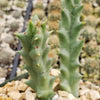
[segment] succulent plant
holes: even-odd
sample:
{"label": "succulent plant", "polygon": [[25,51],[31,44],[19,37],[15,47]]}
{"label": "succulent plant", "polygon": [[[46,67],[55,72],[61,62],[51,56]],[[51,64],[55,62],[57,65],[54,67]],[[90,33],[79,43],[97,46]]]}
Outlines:
{"label": "succulent plant", "polygon": [[48,53],[50,48],[49,45],[46,45],[46,41],[49,35],[48,33],[47,35],[46,28],[46,23],[44,23],[40,22],[37,16],[34,16],[33,20],[29,22],[28,28],[26,32],[26,34],[16,34],[17,37],[21,40],[23,47],[22,51],[19,51],[19,52],[23,57],[26,63],[27,64],[23,67],[29,72],[30,77],[29,81],[26,82],[26,84],[27,84],[33,89],[37,92],[37,98],[40,100],[51,100],[51,99],[53,95],[53,90],[52,88],[54,80],[55,82],[55,77],[49,75],[49,70],[51,66],[52,62],[52,58],[48,57]]}
{"label": "succulent plant", "polygon": [[37,1],[37,2],[35,6],[35,9],[40,8],[38,9],[43,9],[44,7],[43,6],[43,2],[41,0]]}
{"label": "succulent plant", "polygon": [[48,44],[51,45],[51,48],[55,48],[59,47],[59,39],[57,35],[55,34],[51,35],[48,39]]}
{"label": "succulent plant", "polygon": [[41,21],[45,16],[45,12],[41,9],[35,9],[32,14],[33,17],[36,13]]}
{"label": "succulent plant", "polygon": [[89,56],[93,56],[97,54],[97,56],[99,51],[98,48],[97,43],[93,41],[93,43],[91,40],[90,42],[86,44],[84,49],[87,55]]}
{"label": "succulent plant", "polygon": [[10,25],[11,32],[12,31],[16,31],[19,27],[19,23],[18,22],[14,22],[13,24],[13,21]]}
{"label": "succulent plant", "polygon": [[86,15],[91,15],[93,13],[93,9],[91,5],[86,3],[83,3],[84,7],[82,13]]}
{"label": "succulent plant", "polygon": [[86,20],[86,25],[89,25],[93,27],[96,27],[97,23],[97,18],[95,16],[91,15],[87,17],[86,16],[85,22]]}
{"label": "succulent plant", "polygon": [[1,41],[6,43],[10,44],[14,43],[14,38],[11,34],[7,34],[3,33],[2,35],[1,33]]}
{"label": "succulent plant", "polygon": [[92,40],[95,35],[95,33],[96,33],[94,28],[90,26],[86,26],[82,29],[84,30],[81,32],[82,39],[83,37],[86,43],[87,42],[91,40]]}
{"label": "succulent plant", "polygon": [[99,60],[90,58],[86,58],[88,59],[85,59],[85,63],[83,67],[84,70],[87,75],[84,76],[87,76],[88,78],[91,77],[93,78],[96,74],[98,79],[99,75]]}
{"label": "succulent plant", "polygon": [[61,21],[59,23],[60,28],[58,33],[59,37],[60,45],[60,54],[59,52],[60,58],[60,72],[61,70],[60,79],[61,83],[60,84],[60,89],[63,90],[67,91],[67,92],[71,93],[75,96],[78,96],[79,81],[81,77],[82,76],[78,73],[77,68],[78,68],[80,64],[79,63],[79,55],[82,48],[83,41],[79,41],[78,39],[79,37],[79,33],[83,25],[84,24],[80,22],[80,14],[82,10],[83,6],[80,4],[80,0],[62,0],[62,4]]}
{"label": "succulent plant", "polygon": [[53,21],[60,20],[61,18],[61,13],[58,11],[53,11],[51,12],[50,12],[48,16],[48,20]]}
{"label": "succulent plant", "polygon": [[52,31],[53,29],[53,33],[57,33],[55,32],[59,29],[59,25],[57,21],[48,21],[49,31]]}
{"label": "succulent plant", "polygon": [[61,18],[61,0],[54,0],[52,1],[51,1],[48,8],[48,13],[49,11],[48,16],[48,30],[53,30],[53,33],[51,34],[55,34],[58,32],[55,32],[59,29],[59,25],[58,20],[62,19]]}
{"label": "succulent plant", "polygon": [[17,1],[15,4],[17,7],[22,8],[25,6],[25,2],[23,1]]}
{"label": "succulent plant", "polygon": [[12,58],[14,57],[15,53],[10,47],[9,44],[2,42],[4,43],[0,44],[0,63],[4,64],[8,64],[8,63],[12,62]]}
{"label": "succulent plant", "polygon": [[7,7],[8,5],[8,0],[0,0],[0,7],[1,9]]}
{"label": "succulent plant", "polygon": [[33,17],[36,13],[41,21],[43,19],[45,18],[45,14],[44,10],[43,1],[40,0],[36,2],[35,8],[32,13],[32,15]]}
{"label": "succulent plant", "polygon": [[49,9],[49,12],[53,10],[59,10],[57,11],[61,10],[61,0],[54,0],[52,3],[51,1],[48,9]]}
{"label": "succulent plant", "polygon": [[21,14],[19,11],[14,11],[13,13],[13,17],[17,19],[20,18]]}

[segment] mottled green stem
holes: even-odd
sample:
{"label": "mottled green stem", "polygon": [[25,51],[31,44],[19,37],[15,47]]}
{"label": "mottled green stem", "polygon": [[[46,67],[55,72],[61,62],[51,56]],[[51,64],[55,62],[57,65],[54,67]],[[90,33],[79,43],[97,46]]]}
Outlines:
{"label": "mottled green stem", "polygon": [[26,65],[24,67],[29,73],[30,77],[29,81],[26,82],[26,84],[27,84],[33,89],[37,92],[37,98],[40,100],[50,100],[50,97],[51,99],[54,93],[52,87],[53,89],[53,84],[55,79],[56,78],[49,75],[49,70],[51,66],[52,62],[52,58],[50,58],[48,57],[48,53],[50,49],[49,45],[46,44],[47,39],[49,35],[50,34],[46,32],[46,23],[44,23],[40,22],[37,16],[34,16],[33,20],[29,22],[28,28],[26,32],[26,34],[16,34],[16,36],[20,39],[23,46],[23,47],[22,51],[19,51],[19,52],[23,57],[25,61]]}
{"label": "mottled green stem", "polygon": [[61,81],[60,86],[61,90],[64,90],[68,92],[73,94],[74,96],[78,96],[78,93],[79,81],[81,77],[82,76],[78,73],[77,68],[78,68],[80,64],[79,63],[79,55],[82,47],[83,41],[79,41],[78,39],[79,37],[79,33],[83,25],[84,24],[80,22],[80,14],[83,7],[80,3],[80,0],[62,0],[62,10],[61,15],[62,17],[60,23],[59,21],[60,29],[58,33],[59,34],[60,48],[60,53],[59,53],[61,60],[61,64],[60,71],[61,69],[60,79]]}

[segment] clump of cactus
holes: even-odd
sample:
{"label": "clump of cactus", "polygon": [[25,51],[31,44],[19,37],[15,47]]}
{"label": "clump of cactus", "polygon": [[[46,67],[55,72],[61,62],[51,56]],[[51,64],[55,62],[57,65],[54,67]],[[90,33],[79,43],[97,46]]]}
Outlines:
{"label": "clump of cactus", "polygon": [[22,8],[25,6],[25,2],[23,1],[16,1],[15,4],[17,7]]}
{"label": "clump of cactus", "polygon": [[84,39],[86,42],[91,40],[92,38],[93,40],[93,34],[89,34],[85,29],[84,33],[83,31],[81,36],[83,37],[81,38],[85,38]]}
{"label": "clump of cactus", "polygon": [[53,30],[53,32],[54,34],[58,32],[55,32],[59,29],[59,25],[58,20],[62,19],[61,18],[61,0],[55,0],[51,1],[48,8],[48,13],[49,11],[48,16],[48,30]]}
{"label": "clump of cactus", "polygon": [[95,33],[96,33],[94,28],[89,26],[85,26],[83,29],[83,31],[81,33],[82,38],[84,38],[85,42],[87,42],[91,40],[92,40],[95,35]]}
{"label": "clump of cactus", "polygon": [[33,17],[36,13],[41,21],[45,16],[45,15],[44,11],[39,9],[35,9],[32,14]]}
{"label": "clump of cactus", "polygon": [[43,5],[43,1],[37,1],[35,7],[35,8],[32,13],[32,15],[33,17],[36,13],[41,21],[45,16],[45,13],[43,9],[44,9]]}
{"label": "clump of cactus", "polygon": [[99,78],[99,60],[97,58],[96,60],[91,58],[87,58],[86,60],[85,58],[85,63],[83,67],[84,71],[84,75],[85,73],[84,77],[87,78],[91,78],[89,77],[94,78],[96,75],[96,78]]}
{"label": "clump of cactus", "polygon": [[35,8],[44,9],[43,4],[43,2],[41,0],[37,2],[35,6]]}
{"label": "clump of cactus", "polygon": [[54,34],[50,36],[48,40],[48,44],[52,46],[50,47],[53,48],[59,47],[59,39],[57,35],[55,34]]}
{"label": "clump of cactus", "polygon": [[20,18],[21,14],[19,11],[14,11],[13,13],[13,17],[17,19]]}
{"label": "clump of cactus", "polygon": [[50,3],[49,8],[49,12],[53,10],[61,10],[61,2],[60,1],[62,0],[54,0],[54,1]]}
{"label": "clump of cactus", "polygon": [[93,9],[91,5],[86,3],[83,3],[84,7],[82,13],[83,11],[83,14],[87,15],[91,15],[93,13]]}
{"label": "clump of cactus", "polygon": [[90,56],[96,55],[98,52],[98,48],[97,43],[93,41],[94,42],[91,41],[87,44],[86,44],[84,49],[87,55]]}
{"label": "clump of cactus", "polygon": [[61,15],[60,12],[54,11],[52,11],[48,16],[48,20],[53,21],[60,20],[61,19]]}
{"label": "clump of cactus", "polygon": [[1,9],[7,7],[8,5],[8,0],[0,0],[0,7]]}
{"label": "clump of cactus", "polygon": [[12,31],[16,31],[19,27],[19,23],[18,22],[14,22],[13,24],[13,21],[10,25],[10,30]]}
{"label": "clump of cactus", "polygon": [[50,57],[48,57],[48,53],[50,49],[49,45],[46,45],[46,42],[49,35],[50,34],[46,32],[46,23],[44,23],[40,22],[37,16],[33,16],[35,17],[29,22],[28,28],[26,32],[26,34],[16,34],[17,37],[21,40],[23,47],[22,51],[19,51],[19,52],[23,57],[26,63],[27,64],[23,67],[29,72],[30,77],[29,81],[26,82],[26,84],[27,84],[33,89],[37,92],[37,98],[40,100],[51,100],[52,97],[54,92],[53,91],[53,83],[55,79],[54,77],[49,75],[49,71],[52,63],[52,58]]}
{"label": "clump of cactus", "polygon": [[54,32],[55,34],[58,29],[59,29],[59,25],[57,21],[48,21],[49,31],[52,31],[53,29],[52,35]]}
{"label": "clump of cactus", "polygon": [[93,27],[96,27],[97,23],[97,18],[95,16],[91,15],[89,16],[85,19],[86,23],[86,25],[89,25]]}
{"label": "clump of cactus", "polygon": [[84,24],[80,22],[80,14],[82,10],[83,6],[80,4],[80,0],[62,0],[62,4],[61,21],[59,22],[60,24],[60,29],[58,33],[59,34],[60,48],[60,54],[59,52],[60,58],[60,72],[61,70],[60,79],[61,83],[60,84],[60,89],[63,90],[67,91],[67,92],[71,93],[75,96],[78,96],[79,82],[79,81],[81,77],[82,76],[78,73],[77,68],[78,68],[80,64],[79,63],[79,55],[82,48],[83,42],[84,41],[80,41],[78,40],[79,36],[79,33],[83,25]]}

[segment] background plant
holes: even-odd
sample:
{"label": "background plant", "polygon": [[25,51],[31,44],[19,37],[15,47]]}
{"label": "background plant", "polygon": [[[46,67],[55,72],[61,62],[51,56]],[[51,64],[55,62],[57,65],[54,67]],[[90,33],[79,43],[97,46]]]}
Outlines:
{"label": "background plant", "polygon": [[99,70],[99,59],[96,59],[96,60],[92,58],[86,58],[85,60],[85,64],[83,66],[83,71],[84,69],[83,73],[85,73],[84,76],[85,79],[87,80],[88,79],[92,79],[90,78],[95,79],[99,79],[100,78],[100,74],[99,71],[96,70]]}
{"label": "background plant", "polygon": [[45,18],[45,14],[44,10],[43,1],[39,0],[36,2],[35,8],[34,6],[35,9],[32,11],[32,15],[33,17],[36,13],[41,21],[42,20]]}
{"label": "background plant", "polygon": [[60,80],[61,80],[60,87],[61,90],[64,90],[71,93],[75,96],[78,96],[78,91],[79,81],[81,77],[77,70],[77,68],[78,68],[80,64],[79,63],[79,55],[82,48],[83,41],[79,41],[78,39],[79,37],[79,33],[83,25],[84,24],[80,22],[80,14],[82,10],[83,6],[80,4],[80,0],[62,0],[62,9],[61,16],[62,18],[60,22],[59,21],[60,27],[60,29],[58,33],[59,34],[60,46],[60,54],[59,52],[60,57],[61,61],[60,59],[61,65],[60,71],[61,69]]}

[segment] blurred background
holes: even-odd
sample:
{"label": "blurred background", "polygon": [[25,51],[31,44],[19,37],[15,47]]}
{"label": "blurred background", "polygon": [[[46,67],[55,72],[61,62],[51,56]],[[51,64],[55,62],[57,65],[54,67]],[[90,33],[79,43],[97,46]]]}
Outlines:
{"label": "blurred background", "polygon": [[[25,32],[25,30],[28,24],[28,21],[36,14],[39,16],[40,20],[48,20],[47,25],[47,30],[54,30],[50,37],[48,39],[48,44],[51,45],[52,49],[49,53],[49,56],[51,56],[55,58],[55,59],[52,66],[50,67],[57,69],[59,69],[60,65],[59,59],[60,59],[58,55],[57,54],[59,51],[59,41],[57,33],[57,31],[59,28],[58,20],[62,19],[61,18],[61,1],[59,0],[0,0],[0,84],[9,79],[11,79],[17,76],[21,75],[28,72],[22,68],[25,62],[23,61],[22,57],[17,54],[16,51],[21,49],[21,44],[19,40],[14,35],[14,33],[20,33]],[[84,7],[81,15],[80,20],[85,23],[80,33],[81,33],[79,40],[84,40],[84,43],[83,48],[80,55],[80,61],[81,65],[80,66],[79,71],[82,75],[82,79],[84,80],[88,80],[97,85],[100,85],[100,0],[82,0],[82,3]]]}

